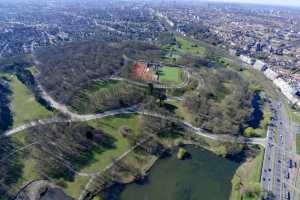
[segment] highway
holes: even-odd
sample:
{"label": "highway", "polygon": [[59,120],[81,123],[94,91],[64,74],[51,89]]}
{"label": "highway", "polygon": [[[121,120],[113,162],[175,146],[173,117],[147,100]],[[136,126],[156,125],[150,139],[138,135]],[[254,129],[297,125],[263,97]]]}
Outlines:
{"label": "highway", "polygon": [[294,129],[293,124],[290,122],[286,107],[281,103],[277,103],[273,105],[269,102],[268,106],[272,114],[271,121],[268,128],[267,135],[267,143],[265,148],[265,152],[262,171],[261,176],[261,183],[264,191],[271,192],[274,196],[274,198],[270,198],[268,199],[283,200],[290,200],[293,194],[299,193],[297,187],[293,183],[296,178],[294,173],[296,164],[295,158]]}

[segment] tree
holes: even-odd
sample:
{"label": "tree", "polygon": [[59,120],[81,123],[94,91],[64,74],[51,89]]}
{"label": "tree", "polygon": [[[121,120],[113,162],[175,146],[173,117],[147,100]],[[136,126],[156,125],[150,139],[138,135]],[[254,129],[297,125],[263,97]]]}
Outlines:
{"label": "tree", "polygon": [[243,135],[246,137],[253,137],[255,134],[255,130],[251,127],[249,127],[245,129]]}

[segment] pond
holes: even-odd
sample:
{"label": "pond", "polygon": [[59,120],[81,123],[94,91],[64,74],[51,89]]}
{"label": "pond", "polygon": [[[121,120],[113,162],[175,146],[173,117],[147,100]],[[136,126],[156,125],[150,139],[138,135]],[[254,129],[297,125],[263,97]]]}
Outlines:
{"label": "pond", "polygon": [[152,169],[147,180],[143,183],[135,183],[125,186],[119,197],[120,200],[228,200],[231,192],[231,180],[239,164],[239,163],[217,156],[211,152],[199,147],[190,146],[185,149],[191,154],[191,158],[183,161],[176,158],[176,153],[172,156],[158,161]]}
{"label": "pond", "polygon": [[259,127],[260,123],[263,118],[263,113],[261,109],[261,97],[259,93],[255,93],[254,98],[253,96],[252,103],[253,111],[251,115],[249,122],[248,120],[248,125],[253,128],[255,129]]}

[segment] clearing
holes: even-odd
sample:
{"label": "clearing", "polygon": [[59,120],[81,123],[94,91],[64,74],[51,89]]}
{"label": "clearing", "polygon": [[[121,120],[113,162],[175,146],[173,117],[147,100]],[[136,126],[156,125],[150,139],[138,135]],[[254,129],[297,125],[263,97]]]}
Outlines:
{"label": "clearing", "polygon": [[13,127],[19,126],[19,125],[30,122],[37,119],[47,118],[51,116],[53,114],[52,112],[48,110],[36,101],[32,93],[14,74],[9,77],[11,82],[10,87],[13,93],[11,100],[11,108],[13,115]]}

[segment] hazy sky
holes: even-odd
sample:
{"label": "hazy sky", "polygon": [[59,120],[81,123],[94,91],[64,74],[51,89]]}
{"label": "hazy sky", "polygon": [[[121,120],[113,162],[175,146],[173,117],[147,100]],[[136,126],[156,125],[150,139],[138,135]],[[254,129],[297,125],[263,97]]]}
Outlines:
{"label": "hazy sky", "polygon": [[263,4],[280,5],[296,6],[300,6],[300,0],[210,0],[213,1],[217,1],[230,2],[247,3],[256,3]]}

